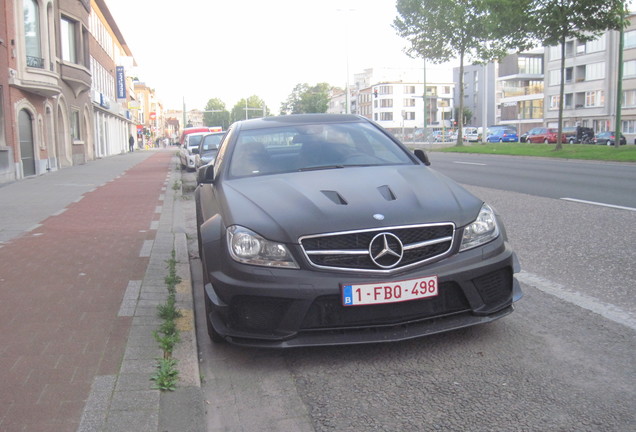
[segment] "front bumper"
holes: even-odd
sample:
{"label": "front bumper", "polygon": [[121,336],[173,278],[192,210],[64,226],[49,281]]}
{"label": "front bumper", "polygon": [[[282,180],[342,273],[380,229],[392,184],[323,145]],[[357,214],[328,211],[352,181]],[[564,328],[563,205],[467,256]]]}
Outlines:
{"label": "front bumper", "polygon": [[[304,346],[354,344],[399,341],[452,330],[496,320],[512,312],[512,303],[522,297],[520,286],[513,274],[520,270],[516,256],[500,237],[485,246],[451,256],[438,262],[399,273],[388,275],[366,274],[303,269],[297,270],[270,269],[244,265],[221,259],[203,266],[212,269],[206,273],[205,291],[208,319],[217,333],[233,344],[258,347],[286,348]],[[396,281],[432,275],[438,275],[439,293],[437,297],[383,305],[341,306],[340,284]]]}

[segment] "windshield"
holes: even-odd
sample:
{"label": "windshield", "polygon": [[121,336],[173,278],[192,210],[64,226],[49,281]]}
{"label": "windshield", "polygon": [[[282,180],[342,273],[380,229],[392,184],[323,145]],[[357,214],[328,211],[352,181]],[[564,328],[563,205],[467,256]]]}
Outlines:
{"label": "windshield", "polygon": [[205,136],[202,142],[202,153],[213,152],[218,152],[218,147],[223,137],[222,133],[217,135],[209,135]]}
{"label": "windshield", "polygon": [[230,176],[247,176],[312,170],[344,168],[355,166],[370,166],[404,164],[413,164],[412,160],[406,152],[393,141],[370,124],[364,123],[340,123],[336,124],[311,124],[242,131],[237,139],[230,162]]}
{"label": "windshield", "polygon": [[198,146],[202,139],[203,135],[189,135],[188,138],[188,142],[187,146],[190,147],[194,147]]}

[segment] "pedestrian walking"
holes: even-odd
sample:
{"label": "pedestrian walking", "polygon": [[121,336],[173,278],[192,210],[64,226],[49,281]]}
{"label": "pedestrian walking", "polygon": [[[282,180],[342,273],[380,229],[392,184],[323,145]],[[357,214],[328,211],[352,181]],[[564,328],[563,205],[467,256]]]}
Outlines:
{"label": "pedestrian walking", "polygon": [[129,139],[129,151],[132,152],[134,151],[134,148],[135,140],[132,134],[130,134]]}

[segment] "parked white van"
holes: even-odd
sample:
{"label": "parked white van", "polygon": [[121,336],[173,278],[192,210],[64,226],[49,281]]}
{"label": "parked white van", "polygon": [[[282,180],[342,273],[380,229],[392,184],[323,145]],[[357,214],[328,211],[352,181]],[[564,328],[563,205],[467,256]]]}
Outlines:
{"label": "parked white van", "polygon": [[464,141],[473,142],[477,142],[481,140],[481,133],[480,128],[468,126],[463,128],[463,132],[462,137]]}

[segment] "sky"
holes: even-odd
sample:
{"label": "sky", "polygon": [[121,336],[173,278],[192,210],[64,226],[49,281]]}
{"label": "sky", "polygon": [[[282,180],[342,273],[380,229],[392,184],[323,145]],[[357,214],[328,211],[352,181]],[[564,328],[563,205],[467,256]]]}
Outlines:
{"label": "sky", "polygon": [[[323,81],[343,89],[348,81],[353,84],[353,74],[368,68],[388,67],[422,69],[424,61],[408,57],[404,52],[409,42],[399,37],[391,25],[396,15],[395,0],[180,0],[170,2],[152,0],[106,0],[107,5],[132,53],[138,66],[135,72],[139,79],[155,90],[165,109],[182,109],[185,100],[186,109],[204,109],[209,99],[220,98],[229,112],[239,100],[255,95],[263,99],[271,112],[278,115],[281,106],[299,82],[314,85]],[[453,66],[427,64],[427,81],[449,81]]]}

